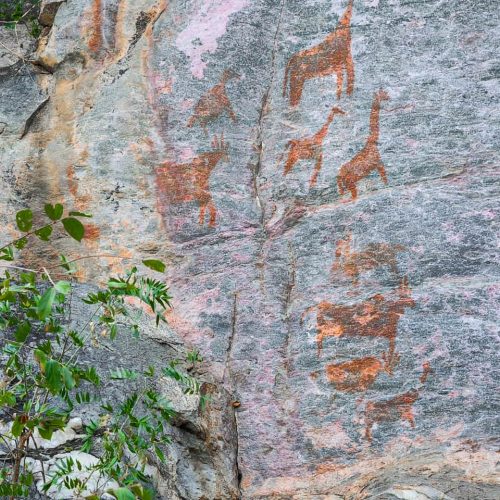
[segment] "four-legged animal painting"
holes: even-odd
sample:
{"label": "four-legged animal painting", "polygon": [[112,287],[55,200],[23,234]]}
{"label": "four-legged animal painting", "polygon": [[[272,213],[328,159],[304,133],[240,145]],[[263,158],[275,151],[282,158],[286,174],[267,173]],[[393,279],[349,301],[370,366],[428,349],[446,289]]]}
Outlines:
{"label": "four-legged animal painting", "polygon": [[337,79],[337,99],[341,97],[345,72],[347,79],[347,94],[351,95],[354,88],[354,67],[351,52],[351,22],[353,1],[349,0],[347,7],[335,30],[326,37],[324,41],[315,46],[298,52],[291,57],[286,67],[283,88],[283,96],[286,96],[288,88],[291,106],[297,106],[301,99],[305,83],[311,79],[335,74]]}
{"label": "four-legged animal painting", "polygon": [[223,141],[223,135],[220,140],[215,136],[212,143],[212,150],[200,154],[187,163],[179,164],[168,162],[163,163],[156,171],[158,194],[161,207],[195,201],[199,206],[199,224],[203,225],[205,221],[205,211],[209,210],[209,226],[214,228],[216,220],[216,208],[213,202],[209,186],[210,174],[220,161],[228,161],[228,144]]}

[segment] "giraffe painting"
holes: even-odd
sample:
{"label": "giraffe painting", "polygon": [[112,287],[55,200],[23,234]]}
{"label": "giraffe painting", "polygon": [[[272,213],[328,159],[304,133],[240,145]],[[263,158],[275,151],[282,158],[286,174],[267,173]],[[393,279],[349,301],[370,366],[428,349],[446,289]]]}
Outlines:
{"label": "giraffe painting", "polygon": [[205,221],[205,214],[208,207],[209,213],[209,227],[214,227],[216,220],[216,210],[209,187],[210,174],[220,161],[228,161],[228,144],[224,142],[223,136],[220,140],[214,137],[211,151],[204,152],[192,159],[189,163],[179,164],[168,162],[163,163],[156,171],[159,204],[161,209],[169,205],[184,203],[195,201],[199,203],[199,224],[203,225]]}
{"label": "giraffe painting", "polygon": [[284,169],[284,175],[287,175],[298,161],[309,159],[315,160],[315,167],[312,175],[310,179],[310,188],[315,185],[322,166],[323,154],[322,145],[335,114],[345,114],[344,111],[337,107],[333,107],[330,112],[325,123],[314,135],[298,139],[292,139],[287,143],[288,157]]}
{"label": "giraffe painting", "polygon": [[286,67],[283,89],[283,95],[285,97],[289,86],[289,97],[291,106],[297,106],[300,102],[305,82],[311,79],[335,74],[337,79],[337,100],[341,97],[345,72],[347,77],[347,94],[351,95],[354,88],[354,67],[351,52],[351,21],[353,0],[349,0],[347,7],[335,30],[326,37],[324,41],[310,48],[298,52],[291,57]]}
{"label": "giraffe painting", "polygon": [[370,132],[364,147],[348,162],[341,166],[337,179],[338,188],[341,196],[347,191],[350,191],[353,200],[357,197],[357,183],[364,178],[368,176],[371,172],[377,170],[383,182],[387,184],[387,179],[385,169],[378,149],[379,129],[379,118],[381,102],[389,99],[388,93],[383,90],[378,90],[374,96],[370,117]]}
{"label": "giraffe painting", "polygon": [[188,121],[187,126],[192,127],[198,123],[203,129],[207,135],[206,125],[214,120],[221,116],[224,111],[228,113],[233,122],[238,121],[226,92],[226,83],[232,79],[239,78],[239,75],[231,70],[225,70],[223,74],[220,82],[213,87],[200,98],[196,106],[193,114]]}

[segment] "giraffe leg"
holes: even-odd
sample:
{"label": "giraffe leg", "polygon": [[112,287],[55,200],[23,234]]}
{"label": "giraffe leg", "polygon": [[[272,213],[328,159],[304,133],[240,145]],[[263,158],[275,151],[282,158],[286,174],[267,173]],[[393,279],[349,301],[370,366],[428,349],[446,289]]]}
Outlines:
{"label": "giraffe leg", "polygon": [[379,162],[376,168],[382,180],[386,185],[388,181],[387,180],[386,172],[384,166],[382,162]]}
{"label": "giraffe leg", "polygon": [[237,122],[237,119],[233,109],[230,103],[228,103],[226,107],[227,110],[229,115],[233,122]]}
{"label": "giraffe leg", "polygon": [[339,193],[342,196],[345,192],[344,186],[343,183],[343,179],[339,174],[337,177],[337,182]]}
{"label": "giraffe leg", "polygon": [[320,328],[319,330],[318,328],[318,332],[316,336],[317,348],[317,354],[319,358],[321,356],[322,348],[323,337],[323,333]]}
{"label": "giraffe leg", "polygon": [[352,94],[354,87],[354,66],[351,51],[349,47],[347,54],[346,55],[345,63],[345,67],[347,75],[347,94],[350,95]]}
{"label": "giraffe leg", "polygon": [[372,440],[372,434],[371,432],[373,424],[370,420],[366,423],[365,432],[365,437],[370,443]]}
{"label": "giraffe leg", "polygon": [[290,172],[297,161],[291,150],[290,152],[286,162],[284,169],[284,175],[286,175]]}
{"label": "giraffe leg", "polygon": [[353,200],[357,198],[357,190],[356,183],[355,185],[354,183],[349,186],[347,186],[347,187],[351,194]]}
{"label": "giraffe leg", "polygon": [[214,204],[213,201],[210,201],[209,206],[208,204],[210,217],[209,222],[209,227],[215,227],[216,215],[216,209]]}
{"label": "giraffe leg", "polygon": [[337,81],[337,99],[340,99],[342,93],[343,81],[343,73],[344,71],[342,66],[336,73]]}
{"label": "giraffe leg", "polygon": [[199,221],[199,225],[204,225],[204,221],[205,215],[206,206],[207,205],[203,204],[201,206],[200,204]]}
{"label": "giraffe leg", "polygon": [[310,180],[310,187],[311,187],[315,186],[321,169],[322,163],[322,154],[319,154],[317,158],[313,174]]}
{"label": "giraffe leg", "polygon": [[301,97],[305,81],[304,77],[302,75],[298,75],[293,72],[290,77],[290,103],[292,106],[296,106],[299,104]]}
{"label": "giraffe leg", "polygon": [[402,418],[407,421],[408,421],[411,427],[414,428],[415,426],[415,422],[412,410],[411,408],[407,408],[409,409],[405,409],[402,413]]}

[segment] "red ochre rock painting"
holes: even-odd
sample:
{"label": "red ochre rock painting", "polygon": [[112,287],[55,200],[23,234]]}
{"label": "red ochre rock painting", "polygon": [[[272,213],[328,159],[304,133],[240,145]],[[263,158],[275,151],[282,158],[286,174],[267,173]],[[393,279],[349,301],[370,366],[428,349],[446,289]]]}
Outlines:
{"label": "red ochre rock painting", "polygon": [[397,254],[407,251],[405,247],[398,244],[376,243],[370,243],[361,251],[357,252],[351,250],[352,236],[348,236],[338,241],[336,245],[335,260],[332,266],[332,273],[340,271],[352,279],[353,283],[357,284],[359,276],[362,273],[383,266],[388,266],[395,275],[399,275],[397,260]]}
{"label": "red ochre rock painting", "polygon": [[356,392],[365,391],[371,387],[380,373],[384,372],[392,375],[392,368],[387,361],[371,356],[361,358],[357,359],[351,361],[327,365],[325,370],[328,381],[333,384],[336,390],[347,392]]}
{"label": "red ochre rock painting", "polygon": [[312,175],[310,179],[310,188],[315,185],[322,166],[323,156],[323,142],[327,134],[330,125],[333,119],[336,114],[346,114],[343,110],[334,106],[331,110],[324,124],[314,135],[298,139],[293,139],[288,142],[286,148],[288,151],[288,156],[284,168],[284,175],[287,175],[298,161],[311,159],[315,161],[315,167]]}
{"label": "red ochre rock painting", "polygon": [[337,99],[341,97],[345,71],[347,78],[347,95],[352,94],[354,87],[354,67],[351,52],[351,33],[350,28],[352,13],[352,0],[349,0],[347,7],[335,30],[327,36],[323,42],[310,48],[298,52],[291,57],[286,67],[283,88],[283,96],[286,96],[288,87],[289,91],[290,104],[294,106],[298,105],[301,99],[304,85],[307,80],[335,74],[337,79]]}
{"label": "red ochre rock painting", "polygon": [[372,428],[375,423],[406,421],[414,428],[415,424],[413,409],[413,405],[419,397],[419,393],[417,389],[412,389],[404,393],[384,401],[368,401],[365,406],[365,436],[368,441],[372,442]]}
{"label": "red ochre rock painting", "polygon": [[168,162],[164,162],[156,171],[156,178],[160,210],[164,214],[166,206],[196,201],[199,205],[199,224],[203,225],[205,221],[205,213],[208,207],[209,215],[209,226],[214,228],[216,220],[216,208],[213,202],[209,186],[210,174],[220,161],[229,161],[228,149],[229,144],[225,143],[222,135],[220,141],[215,136],[212,143],[212,150],[200,154],[187,163],[180,164]]}
{"label": "red ochre rock painting", "polygon": [[219,83],[213,87],[199,99],[193,114],[188,121],[187,126],[192,127],[198,123],[207,134],[206,126],[221,116],[224,111],[226,111],[234,123],[237,119],[226,91],[226,83],[230,80],[240,78],[238,74],[231,70],[225,70]]}
{"label": "red ochre rock painting", "polygon": [[322,351],[323,339],[327,337],[379,337],[386,338],[389,342],[389,348],[388,361],[392,360],[395,354],[395,344],[397,333],[397,326],[400,318],[404,313],[406,307],[415,307],[415,303],[411,296],[411,292],[406,276],[398,287],[396,299],[388,299],[381,294],[377,294],[360,303],[352,305],[339,305],[324,301],[307,309],[302,316],[303,317],[310,311],[316,310],[317,314],[316,318],[317,330],[316,339],[319,357]]}
{"label": "red ochre rock painting", "polygon": [[352,199],[357,198],[357,183],[366,177],[372,172],[376,170],[379,174],[383,182],[387,185],[387,178],[385,170],[378,147],[379,131],[379,118],[381,102],[389,99],[388,93],[383,90],[380,90],[375,93],[372,105],[369,128],[370,132],[364,147],[348,162],[342,165],[339,171],[337,178],[338,189],[341,196],[347,191],[351,192]]}
{"label": "red ochre rock painting", "polygon": [[427,380],[428,376],[434,371],[432,369],[429,361],[425,361],[422,366],[423,370],[422,374],[419,379],[422,384],[424,384]]}

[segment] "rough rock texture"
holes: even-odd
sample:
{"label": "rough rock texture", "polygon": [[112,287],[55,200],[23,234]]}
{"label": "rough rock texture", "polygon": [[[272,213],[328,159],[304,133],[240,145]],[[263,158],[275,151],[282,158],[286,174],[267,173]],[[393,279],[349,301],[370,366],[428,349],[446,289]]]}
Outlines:
{"label": "rough rock texture", "polygon": [[[0,212],[6,221],[14,205],[58,199],[97,215],[87,230],[87,251],[135,259],[150,255],[167,260],[175,307],[169,317],[171,328],[185,344],[198,347],[208,362],[211,376],[242,404],[237,410],[237,460],[242,498],[497,498],[500,493],[495,479],[496,381],[498,377],[498,280],[496,246],[499,98],[498,71],[499,33],[494,1],[264,0],[68,0],[60,4],[51,29],[39,43],[34,65],[20,62],[0,70],[0,154],[2,169]],[[180,498],[220,498],[207,486],[179,491]],[[118,270],[128,263],[103,257],[97,261],[102,268]],[[61,241],[56,248],[70,254],[80,249]],[[81,273],[82,280],[96,279],[96,270]],[[203,467],[188,459],[184,465],[197,472]],[[219,466],[229,471],[235,464],[228,460]],[[37,261],[37,254],[26,254],[26,261]],[[218,495],[231,499],[231,488]]]}

